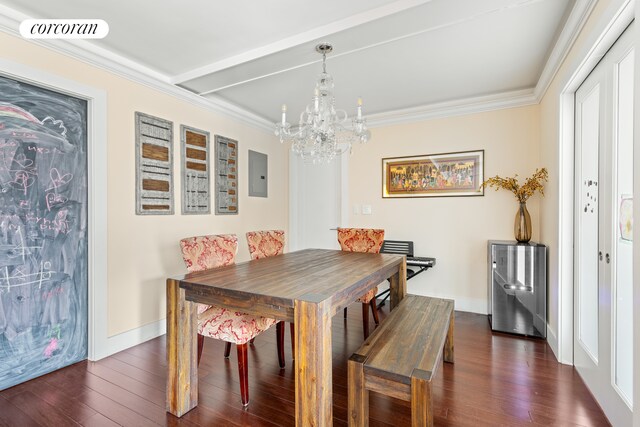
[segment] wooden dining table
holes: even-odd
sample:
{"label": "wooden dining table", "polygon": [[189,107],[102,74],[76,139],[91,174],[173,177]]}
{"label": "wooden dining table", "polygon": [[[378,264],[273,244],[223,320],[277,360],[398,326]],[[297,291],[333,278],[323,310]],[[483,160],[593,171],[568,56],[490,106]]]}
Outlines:
{"label": "wooden dining table", "polygon": [[296,426],[331,426],[333,422],[332,393],[332,346],[331,325],[333,316],[365,293],[389,278],[391,293],[391,309],[397,306],[406,293],[406,261],[403,255],[358,253],[319,249],[307,249],[276,256],[232,265],[167,279],[167,341],[168,373],[166,395],[166,411],[179,417],[198,405],[197,346],[197,322],[196,303],[216,305],[243,312],[295,323],[295,414]]}

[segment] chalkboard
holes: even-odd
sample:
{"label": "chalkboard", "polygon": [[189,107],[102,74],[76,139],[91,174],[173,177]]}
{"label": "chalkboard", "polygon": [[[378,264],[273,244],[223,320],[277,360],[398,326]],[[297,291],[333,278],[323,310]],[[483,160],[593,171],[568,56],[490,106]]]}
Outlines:
{"label": "chalkboard", "polygon": [[87,291],[88,287],[87,226],[87,102],[68,95],[0,76],[0,390],[87,358]]}

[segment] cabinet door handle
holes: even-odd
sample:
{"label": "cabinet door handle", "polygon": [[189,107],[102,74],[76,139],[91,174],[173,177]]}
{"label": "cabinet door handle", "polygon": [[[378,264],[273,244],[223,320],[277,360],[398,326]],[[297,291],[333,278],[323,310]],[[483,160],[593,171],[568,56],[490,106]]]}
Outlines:
{"label": "cabinet door handle", "polygon": [[603,255],[601,251],[599,251],[599,260],[602,261],[603,259]]}
{"label": "cabinet door handle", "polygon": [[605,254],[606,262],[608,265],[610,262],[610,256],[607,252],[606,256]]}

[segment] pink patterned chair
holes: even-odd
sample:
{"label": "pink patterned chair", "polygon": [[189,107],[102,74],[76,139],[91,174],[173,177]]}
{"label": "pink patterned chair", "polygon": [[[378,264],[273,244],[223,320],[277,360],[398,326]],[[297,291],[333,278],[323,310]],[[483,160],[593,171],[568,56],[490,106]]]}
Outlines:
{"label": "pink patterned chair", "polygon": [[285,242],[285,233],[281,230],[269,230],[267,231],[251,231],[246,233],[246,236],[251,258],[253,260],[279,255],[283,254]]}
{"label": "pink patterned chair", "polygon": [[[342,251],[368,253],[379,253],[384,240],[384,229],[343,228],[338,228],[338,240]],[[369,336],[369,319],[368,312],[370,306],[371,308],[376,326],[379,324],[379,320],[376,303],[375,296],[377,292],[377,286],[356,300],[362,303],[363,327],[365,339]],[[344,317],[347,318],[347,307],[344,310]]]}
{"label": "pink patterned chair", "polygon": [[[251,259],[255,260],[283,254],[285,243],[285,234],[283,230],[269,230],[265,231],[251,231],[246,233],[246,236]],[[276,327],[278,328],[278,340],[279,358],[284,359],[284,322],[279,322]],[[295,357],[295,338],[294,323],[290,324],[291,335],[292,357]]]}
{"label": "pink patterned chair", "polygon": [[[229,358],[231,343],[236,343],[242,403],[246,407],[249,401],[247,343],[260,333],[268,329],[276,323],[276,319],[255,316],[240,312],[234,312],[222,307],[198,304],[197,310],[198,316],[198,365],[201,358],[205,336],[225,341],[225,358]],[[180,244],[184,261],[189,272],[194,272],[226,266],[234,263],[238,247],[237,235],[219,235],[199,236],[182,239]],[[278,328],[278,351],[280,367],[284,368],[284,357],[280,357],[283,352],[280,342],[283,341],[283,329]]]}

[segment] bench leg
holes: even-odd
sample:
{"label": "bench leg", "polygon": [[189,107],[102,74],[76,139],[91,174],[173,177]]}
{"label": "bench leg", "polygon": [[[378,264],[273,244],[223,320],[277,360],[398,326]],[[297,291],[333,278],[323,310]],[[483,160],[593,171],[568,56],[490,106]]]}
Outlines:
{"label": "bench leg", "polygon": [[411,381],[411,423],[412,427],[422,427],[426,426],[431,427],[433,426],[433,406],[431,392],[431,384],[430,380],[422,379],[418,377],[412,376]]}
{"label": "bench leg", "polygon": [[364,373],[363,369],[365,358],[357,354],[353,354],[348,361],[348,425],[351,427],[361,427],[369,425],[369,391],[365,388]]}
{"label": "bench leg", "polygon": [[452,311],[450,318],[448,331],[443,350],[443,357],[444,361],[450,363],[454,363],[454,316],[454,311]]}

